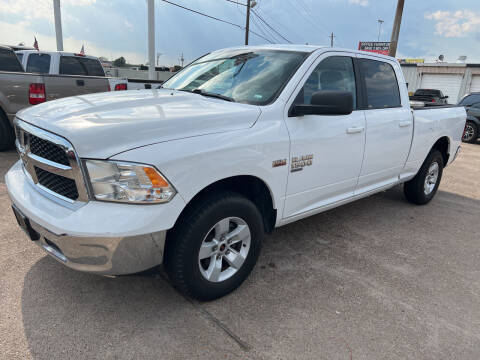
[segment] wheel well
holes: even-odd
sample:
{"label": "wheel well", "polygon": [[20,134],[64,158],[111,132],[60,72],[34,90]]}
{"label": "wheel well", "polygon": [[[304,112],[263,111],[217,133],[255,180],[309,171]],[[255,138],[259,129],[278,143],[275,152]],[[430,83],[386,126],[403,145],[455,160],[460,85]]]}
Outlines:
{"label": "wheel well", "polygon": [[269,189],[265,183],[259,178],[252,176],[243,175],[223,179],[213,183],[208,186],[195,195],[190,201],[180,215],[179,219],[186,213],[198,202],[203,200],[211,194],[221,192],[219,191],[234,192],[243,195],[254,203],[257,207],[262,215],[265,229],[266,232],[270,233],[274,228],[276,220],[276,209],[274,209],[272,197]]}
{"label": "wheel well", "polygon": [[448,137],[445,136],[437,140],[437,142],[433,145],[432,150],[438,150],[442,154],[444,166],[448,163],[449,155],[449,145],[450,145]]}

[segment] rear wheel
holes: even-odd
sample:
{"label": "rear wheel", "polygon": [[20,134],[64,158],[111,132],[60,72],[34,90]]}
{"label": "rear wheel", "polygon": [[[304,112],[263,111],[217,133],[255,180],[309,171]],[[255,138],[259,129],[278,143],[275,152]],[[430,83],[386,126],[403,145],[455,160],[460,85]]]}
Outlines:
{"label": "rear wheel", "polygon": [[465,128],[462,139],[463,141],[468,143],[472,143],[476,142],[478,135],[478,129],[477,125],[473,122],[471,121],[467,121],[465,127]]}
{"label": "rear wheel", "polygon": [[15,138],[13,129],[8,119],[0,109],[0,151],[4,151],[13,148],[14,140]]}
{"label": "rear wheel", "polygon": [[173,285],[181,292],[187,296],[201,300],[212,300],[225,295],[240,286],[250,273],[258,258],[264,233],[262,218],[258,208],[249,200],[239,195],[232,193],[225,193],[201,201],[184,216],[175,227],[168,241],[165,256],[165,269]]}
{"label": "rear wheel", "polygon": [[442,177],[443,171],[443,158],[441,154],[438,150],[433,150],[428,156],[417,174],[413,179],[404,184],[404,193],[407,200],[415,204],[421,205],[426,204],[432,200],[436,193]]}

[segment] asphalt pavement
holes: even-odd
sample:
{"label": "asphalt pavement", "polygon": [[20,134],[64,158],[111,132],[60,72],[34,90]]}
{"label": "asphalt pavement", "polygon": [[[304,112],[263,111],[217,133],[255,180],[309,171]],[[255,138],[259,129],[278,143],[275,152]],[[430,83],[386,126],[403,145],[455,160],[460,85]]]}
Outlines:
{"label": "asphalt pavement", "polygon": [[480,145],[465,144],[457,162],[445,169],[443,181],[435,199],[425,207],[406,203],[400,186],[373,196],[280,228],[266,238],[259,261],[249,279],[235,292],[217,301],[199,303],[185,299],[174,290],[162,275],[129,276],[110,278],[86,274],[70,270],[48,256],[30,241],[18,227],[12,214],[3,176],[17,158],[16,152],[0,153],[0,359],[363,359],[480,359]]}

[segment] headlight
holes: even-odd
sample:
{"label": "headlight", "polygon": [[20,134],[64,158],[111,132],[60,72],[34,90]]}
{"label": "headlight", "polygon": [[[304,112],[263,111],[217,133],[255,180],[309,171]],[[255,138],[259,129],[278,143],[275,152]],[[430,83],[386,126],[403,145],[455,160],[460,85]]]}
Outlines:
{"label": "headlight", "polygon": [[94,195],[97,200],[125,202],[130,203],[160,203],[170,201],[176,193],[175,189],[171,186],[168,182],[154,167],[147,165],[132,163],[110,161],[86,160],[85,162],[87,167]]}

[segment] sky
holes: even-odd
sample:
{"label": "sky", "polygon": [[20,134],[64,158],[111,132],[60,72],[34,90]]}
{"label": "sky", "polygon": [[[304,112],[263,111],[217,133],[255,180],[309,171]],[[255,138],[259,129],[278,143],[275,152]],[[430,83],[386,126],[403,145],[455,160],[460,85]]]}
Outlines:
{"label": "sky", "polygon": [[[397,0],[257,0],[257,5],[253,8],[260,17],[286,39],[294,43],[326,45],[330,43],[329,35],[333,31],[335,46],[356,49],[359,41],[376,41],[378,37],[378,19],[384,20],[380,37],[380,41],[389,41]],[[147,59],[147,13],[145,0],[61,0],[62,23],[65,51],[79,52],[83,44],[87,54],[114,59],[123,55],[129,63],[145,63]],[[406,0],[397,53],[398,58],[424,58],[431,62],[443,53],[446,61],[454,62],[462,55],[466,55],[469,63],[480,63],[480,0]],[[206,53],[219,48],[244,45],[244,30],[187,11],[160,0],[155,0],[156,50],[160,55],[160,65],[178,65],[182,52],[187,63]],[[31,47],[36,36],[41,50],[56,50],[52,0],[0,0],[0,44],[17,44],[22,42]],[[245,7],[226,0],[169,0],[176,3],[245,27]],[[257,15],[252,15],[251,29],[273,42],[280,43],[287,42],[267,28]],[[256,45],[268,42],[264,39],[250,33],[250,44]],[[247,0],[231,0],[244,3]]]}

